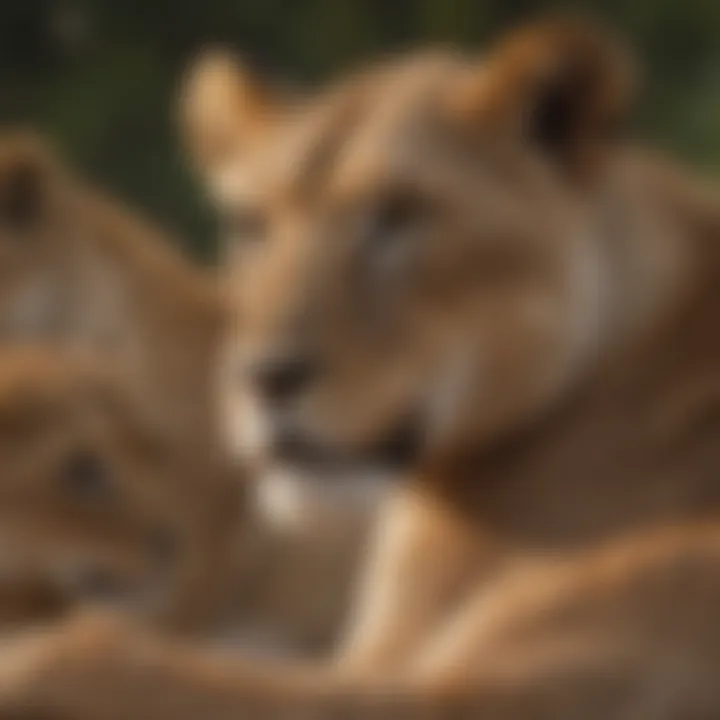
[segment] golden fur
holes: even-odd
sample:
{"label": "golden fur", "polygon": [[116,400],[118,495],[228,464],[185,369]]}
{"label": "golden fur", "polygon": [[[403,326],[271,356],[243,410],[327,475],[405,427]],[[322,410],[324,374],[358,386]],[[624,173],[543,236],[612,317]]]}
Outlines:
{"label": "golden fur", "polygon": [[[229,567],[221,571],[221,564],[232,565],[229,548],[242,501],[238,474],[224,450],[217,415],[216,371],[218,351],[227,320],[222,290],[214,274],[196,267],[179,254],[156,228],[92,187],[65,167],[41,139],[26,132],[8,131],[0,135],[0,251],[3,276],[0,294],[0,341],[7,346],[19,341],[89,350],[109,359],[123,376],[123,385],[173,445],[184,478],[194,478],[195,487],[178,478],[178,495],[190,493],[195,497],[197,521],[197,564],[188,567],[186,601],[178,601],[176,624],[186,628],[213,620],[228,590]],[[212,569],[205,557],[215,556],[217,563]]]}
{"label": "golden fur", "polygon": [[[294,353],[316,364],[275,396],[310,457],[331,457],[334,464],[383,457],[378,449],[411,417],[414,442],[402,458],[402,482],[382,513],[351,635],[337,664],[323,668],[233,660],[82,624],[6,651],[3,695],[9,709],[49,710],[89,718],[380,717],[584,718],[715,717],[720,711],[716,678],[720,649],[716,615],[720,599],[719,454],[716,433],[719,344],[715,339],[720,300],[720,199],[672,164],[624,145],[614,133],[628,92],[623,60],[613,44],[590,29],[559,23],[522,31],[481,62],[441,55],[415,57],[370,70],[311,102],[258,114],[246,79],[220,84],[242,130],[224,149],[222,168],[203,158],[212,183],[256,237],[238,238],[233,269],[240,346],[238,406],[251,396],[268,426],[263,442],[246,451],[274,457],[279,423],[266,396],[266,362]],[[253,178],[254,195],[230,181],[232,168]],[[248,140],[248,116],[270,122]],[[195,131],[212,132],[211,117],[192,122]],[[148,672],[136,682],[139,662]]]}
{"label": "golden fur", "polygon": [[[63,167],[39,138],[20,132],[7,132],[0,137],[0,245],[3,255],[3,296],[0,305],[0,327],[4,341],[55,341],[108,352],[120,367],[126,367],[139,396],[160,416],[159,420],[188,441],[217,444],[213,381],[217,346],[225,326],[225,309],[215,276],[195,267],[172,249],[171,243],[155,228],[94,189]],[[26,210],[19,218],[12,213],[21,189]]]}
{"label": "golden fur", "polygon": [[7,624],[55,614],[97,593],[108,598],[156,600],[157,608],[138,607],[155,614],[163,612],[183,571],[195,509],[174,497],[178,486],[178,468],[163,434],[128,397],[117,374],[86,356],[43,348],[6,348],[0,355],[0,615]]}
{"label": "golden fur", "polygon": [[[227,321],[223,290],[215,272],[196,267],[174,250],[172,241],[117,201],[107,197],[67,168],[41,139],[31,134],[7,131],[0,136],[0,302],[0,341],[6,345],[22,341],[87,349],[109,359],[123,375],[126,388],[172,443],[182,477],[178,479],[178,497],[187,496],[197,518],[194,565],[189,563],[185,594],[178,594],[176,610],[166,622],[183,630],[214,631],[229,624],[258,635],[274,637],[273,643],[313,650],[327,645],[339,623],[358,542],[355,535],[323,544],[317,536],[292,545],[254,521],[244,507],[245,477],[225,451],[217,409],[216,374],[222,366],[220,347]],[[337,579],[338,591],[320,590],[322,583],[306,584],[308,571],[319,577],[328,568]],[[302,577],[297,576],[300,564],[307,569]]]}

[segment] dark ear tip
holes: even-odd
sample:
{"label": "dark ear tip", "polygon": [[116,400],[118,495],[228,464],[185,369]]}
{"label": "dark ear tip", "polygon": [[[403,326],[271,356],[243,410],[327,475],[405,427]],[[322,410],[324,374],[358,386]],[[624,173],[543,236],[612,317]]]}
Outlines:
{"label": "dark ear tip", "polygon": [[589,85],[588,89],[606,95],[611,95],[618,104],[627,101],[635,88],[639,72],[635,56],[622,38],[602,23],[582,16],[565,15],[548,19],[528,27],[519,37],[529,46],[535,45],[546,50],[537,52],[538,56],[544,55],[548,61],[550,73],[554,69],[557,74],[567,80],[584,81]]}
{"label": "dark ear tip", "polygon": [[593,166],[609,142],[614,140],[627,117],[637,83],[638,72],[633,53],[620,37],[600,23],[582,16],[562,15],[543,19],[520,28],[499,45],[494,58],[496,80],[491,95],[499,118],[513,117],[520,130],[536,145],[564,164],[580,167]]}
{"label": "dark ear tip", "polygon": [[39,217],[43,209],[46,197],[48,174],[48,163],[41,145],[33,137],[8,138],[3,142],[5,146],[0,154],[0,222],[14,229],[24,229]]}
{"label": "dark ear tip", "polygon": [[37,217],[42,207],[43,189],[43,178],[41,170],[37,165],[27,159],[20,159],[5,170],[5,176],[2,181],[2,196],[0,200],[1,213],[5,222],[14,227],[25,227]]}

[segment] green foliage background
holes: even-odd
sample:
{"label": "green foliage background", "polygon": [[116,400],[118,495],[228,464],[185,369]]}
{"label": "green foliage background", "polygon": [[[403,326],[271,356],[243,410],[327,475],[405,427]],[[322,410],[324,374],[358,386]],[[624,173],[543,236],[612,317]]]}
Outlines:
{"label": "green foliage background", "polygon": [[687,158],[715,170],[720,169],[720,2],[716,0],[588,0],[571,3],[548,0],[0,0],[0,121],[29,123],[50,134],[69,158],[112,191],[138,205],[179,234],[198,257],[212,257],[214,247],[211,215],[181,158],[173,126],[172,110],[178,79],[189,58],[206,42],[230,43],[275,72],[303,80],[316,80],[376,52],[401,49],[425,42],[451,42],[477,48],[502,29],[521,20],[563,7],[591,12],[624,32],[637,48],[648,69],[645,93],[637,121],[643,134]]}

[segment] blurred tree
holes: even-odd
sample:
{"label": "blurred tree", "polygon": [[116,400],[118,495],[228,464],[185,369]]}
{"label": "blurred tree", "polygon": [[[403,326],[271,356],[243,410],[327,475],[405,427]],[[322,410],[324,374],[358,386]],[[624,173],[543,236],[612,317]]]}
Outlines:
{"label": "blurred tree", "polygon": [[371,54],[424,42],[455,42],[469,48],[478,47],[496,32],[527,17],[567,8],[595,14],[625,32],[650,68],[647,90],[638,121],[644,133],[691,159],[720,170],[720,4],[714,0],[468,0],[136,0],[5,0],[0,28],[0,119],[6,123],[27,122],[49,133],[75,162],[113,191],[142,206],[185,239],[189,249],[199,257],[212,258],[214,249],[212,217],[180,156],[171,113],[178,79],[189,58],[201,45],[211,42],[233,43],[260,65],[298,78],[315,80]]}

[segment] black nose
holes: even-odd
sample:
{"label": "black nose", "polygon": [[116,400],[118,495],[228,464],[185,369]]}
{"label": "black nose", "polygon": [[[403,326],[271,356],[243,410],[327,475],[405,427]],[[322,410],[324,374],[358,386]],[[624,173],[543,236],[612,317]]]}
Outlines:
{"label": "black nose", "polygon": [[265,399],[272,402],[286,402],[294,398],[307,388],[316,376],[316,367],[308,358],[298,355],[267,358],[258,361],[251,370],[254,385]]}

